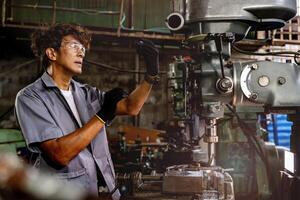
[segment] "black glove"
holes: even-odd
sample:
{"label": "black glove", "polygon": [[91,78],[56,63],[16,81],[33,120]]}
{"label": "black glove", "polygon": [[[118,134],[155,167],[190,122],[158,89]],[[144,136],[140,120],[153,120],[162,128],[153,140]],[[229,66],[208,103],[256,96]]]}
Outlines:
{"label": "black glove", "polygon": [[159,72],[159,52],[157,48],[155,48],[154,44],[149,40],[143,39],[142,41],[142,39],[136,42],[136,49],[139,55],[143,56],[146,64],[146,75],[155,76],[157,76]]}
{"label": "black glove", "polygon": [[106,92],[104,96],[104,101],[102,107],[98,113],[96,115],[100,117],[106,124],[107,121],[111,121],[114,119],[116,110],[116,106],[119,101],[124,98],[128,96],[126,92],[120,88],[115,88],[111,90]]}

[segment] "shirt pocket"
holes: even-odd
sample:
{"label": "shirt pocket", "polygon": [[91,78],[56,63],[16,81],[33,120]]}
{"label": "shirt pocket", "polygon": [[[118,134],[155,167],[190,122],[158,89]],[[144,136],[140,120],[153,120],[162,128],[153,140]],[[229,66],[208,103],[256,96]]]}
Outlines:
{"label": "shirt pocket", "polygon": [[89,181],[87,172],[88,171],[84,168],[73,171],[64,173],[57,173],[56,176],[59,180],[65,183],[69,183],[85,189],[89,189]]}
{"label": "shirt pocket", "polygon": [[63,173],[57,173],[57,177],[63,179],[70,179],[78,177],[83,175],[86,174],[86,169],[84,168],[80,169],[75,171]]}

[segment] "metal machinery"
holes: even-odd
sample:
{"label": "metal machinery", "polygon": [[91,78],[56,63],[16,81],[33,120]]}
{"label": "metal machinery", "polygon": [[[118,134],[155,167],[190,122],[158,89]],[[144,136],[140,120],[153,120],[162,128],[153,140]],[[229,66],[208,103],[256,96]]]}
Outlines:
{"label": "metal machinery", "polygon": [[[183,124],[177,127],[182,136],[187,134],[189,139],[177,144],[177,149],[187,145],[192,159],[185,163],[179,161],[182,152],[170,151],[165,152],[165,159],[169,156],[175,158],[178,162],[171,166],[167,167],[163,175],[143,175],[138,173],[129,177],[120,177],[120,180],[130,179],[135,187],[135,192],[147,181],[162,181],[161,193],[165,195],[173,195],[180,199],[195,199],[200,200],[209,199],[218,200],[216,199],[234,200],[234,182],[228,171],[235,170],[218,167],[218,157],[222,161],[226,161],[226,158],[221,158],[216,154],[221,151],[216,148],[219,139],[218,134],[224,134],[216,129],[224,117],[224,110],[231,112],[238,125],[239,132],[244,132],[246,137],[242,146],[231,147],[232,151],[240,151],[243,155],[243,149],[254,149],[249,153],[248,166],[255,162],[259,166],[265,168],[256,174],[256,179],[263,179],[264,173],[270,188],[266,190],[264,195],[256,196],[248,196],[248,199],[297,199],[299,188],[299,180],[300,165],[297,159],[300,155],[299,134],[297,134],[299,117],[300,95],[296,92],[300,85],[299,78],[300,69],[297,64],[289,63],[279,63],[266,61],[236,62],[231,61],[231,49],[235,48],[235,43],[241,40],[251,31],[275,29],[281,27],[296,14],[296,0],[263,0],[259,1],[225,0],[183,0],[179,2],[178,12],[172,13],[166,18],[166,24],[171,31],[185,33],[186,39],[183,43],[183,48],[190,50],[190,54],[179,57],[170,65],[169,82],[172,93],[174,113],[177,117],[177,122]],[[257,113],[272,111],[289,113],[290,118],[294,123],[291,138],[291,149],[295,156],[295,169],[294,174],[280,174],[280,168],[277,164],[281,156],[280,152],[271,146],[264,145],[256,136],[256,127]],[[228,131],[228,135],[234,135],[236,128],[225,124],[222,130]],[[204,156],[205,148],[198,146],[202,137],[207,146],[208,157]],[[172,139],[181,141],[180,134]],[[201,133],[201,122],[205,129],[204,134]],[[283,182],[292,186],[289,188],[284,186]],[[246,123],[242,119],[253,119]],[[255,190],[263,190],[259,185]],[[257,153],[258,157],[252,156]],[[248,179],[254,178],[249,176]]]}
{"label": "metal machinery", "polygon": [[[225,106],[234,113],[240,127],[245,133],[251,147],[255,149],[265,166],[271,194],[259,198],[266,199],[284,199],[279,190],[279,184],[273,183],[280,179],[280,172],[276,166],[270,167],[276,163],[271,163],[267,150],[255,136],[255,127],[252,122],[252,134],[248,124],[242,123],[241,117],[235,114],[245,108],[248,113],[254,113],[264,111],[277,110],[292,111],[291,119],[295,122],[298,118],[296,113],[300,103],[299,94],[290,92],[287,96],[287,91],[296,91],[299,86],[299,66],[295,64],[288,64],[263,61],[247,62],[231,62],[231,48],[237,49],[234,43],[243,39],[249,31],[266,30],[278,28],[284,26],[285,22],[293,17],[296,13],[296,1],[290,0],[284,1],[264,0],[259,2],[253,1],[228,1],[206,0],[202,1],[191,0],[182,2],[181,9],[178,13],[172,13],[167,18],[167,25],[170,30],[184,32],[187,37],[184,45],[190,49],[190,55],[178,59],[170,65],[170,72],[171,86],[174,90],[175,112],[185,121],[192,121],[192,127],[196,119],[194,115],[205,121],[205,132],[203,140],[208,144],[208,168],[213,171],[216,164],[216,143],[218,143],[217,122],[224,117]],[[218,195],[210,199],[235,199],[230,193],[224,196],[218,186],[209,190],[216,190]],[[171,187],[175,188],[173,192],[183,189],[184,181],[177,182],[173,180]],[[292,150],[297,156],[299,149],[295,143],[294,137],[298,137],[294,131],[291,138],[293,143]],[[169,176],[175,176],[167,171],[164,178],[164,186],[169,182]],[[178,180],[187,180],[189,175],[180,173]],[[224,185],[228,183],[224,177]],[[168,191],[168,187],[162,189]],[[225,178],[227,173],[223,173]],[[297,189],[291,192],[295,193]]]}

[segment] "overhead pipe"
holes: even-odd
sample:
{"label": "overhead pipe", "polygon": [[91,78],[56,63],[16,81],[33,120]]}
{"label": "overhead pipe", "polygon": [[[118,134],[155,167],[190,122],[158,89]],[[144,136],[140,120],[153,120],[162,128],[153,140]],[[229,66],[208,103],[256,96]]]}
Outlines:
{"label": "overhead pipe", "polygon": [[[102,11],[91,9],[84,9],[74,8],[60,7],[56,7],[56,10],[59,11],[77,12],[93,15],[99,14],[110,15],[118,15],[121,13],[118,11]],[[11,7],[17,8],[21,8],[38,9],[51,9],[49,10],[53,9],[53,6],[38,5],[24,4],[12,4]]]}
{"label": "overhead pipe", "polygon": [[[156,39],[172,41],[181,41],[184,39],[184,35],[175,34],[175,35],[158,34],[150,32],[147,32],[138,31],[134,32],[124,32],[122,33],[122,37],[133,38],[139,38]],[[32,29],[34,30],[39,29],[44,29],[48,28],[46,26],[42,27],[40,27],[37,23],[36,27],[35,25],[31,25],[9,24],[5,23],[5,27],[15,28]],[[93,30],[88,31],[92,34],[106,36],[116,37],[118,33],[110,31]]]}
{"label": "overhead pipe", "polygon": [[[40,9],[45,9],[50,10],[51,8],[54,12],[52,18],[52,23],[55,23],[56,19],[57,11],[78,12],[90,14],[119,15],[120,17],[121,10],[124,14],[124,4],[123,0],[122,0],[123,4],[123,8],[120,9],[120,11],[101,11],[89,9],[82,9],[62,7],[57,7],[57,1],[54,2],[52,6],[39,5],[21,4],[15,5],[17,4],[12,4],[8,7],[13,8],[17,8]],[[136,32],[122,32],[122,37],[135,38],[143,38],[154,39],[169,40],[180,41],[184,39],[184,35],[170,35],[155,33],[151,32],[151,33],[144,30],[134,30],[133,13],[134,12],[133,8],[134,0],[131,0],[132,4],[131,5],[131,16],[132,20],[131,25],[131,30]],[[20,28],[29,29],[34,29],[47,28],[45,27],[41,27],[37,24],[38,25],[20,24],[11,24],[6,22],[6,0],[2,0],[2,27]],[[107,31],[101,31],[91,30],[91,34],[116,37],[114,36],[120,37],[121,35],[120,24],[117,32]]]}

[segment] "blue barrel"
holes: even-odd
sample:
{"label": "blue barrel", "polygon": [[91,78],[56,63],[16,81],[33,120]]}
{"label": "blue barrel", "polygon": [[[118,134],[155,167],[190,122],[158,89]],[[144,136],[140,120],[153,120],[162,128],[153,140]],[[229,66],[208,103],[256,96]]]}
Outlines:
{"label": "blue barrel", "polygon": [[267,125],[268,137],[269,142],[273,142],[274,144],[278,146],[282,146],[290,149],[290,139],[292,122],[288,121],[287,119],[287,115],[283,114],[270,114],[270,117],[268,117]]}

